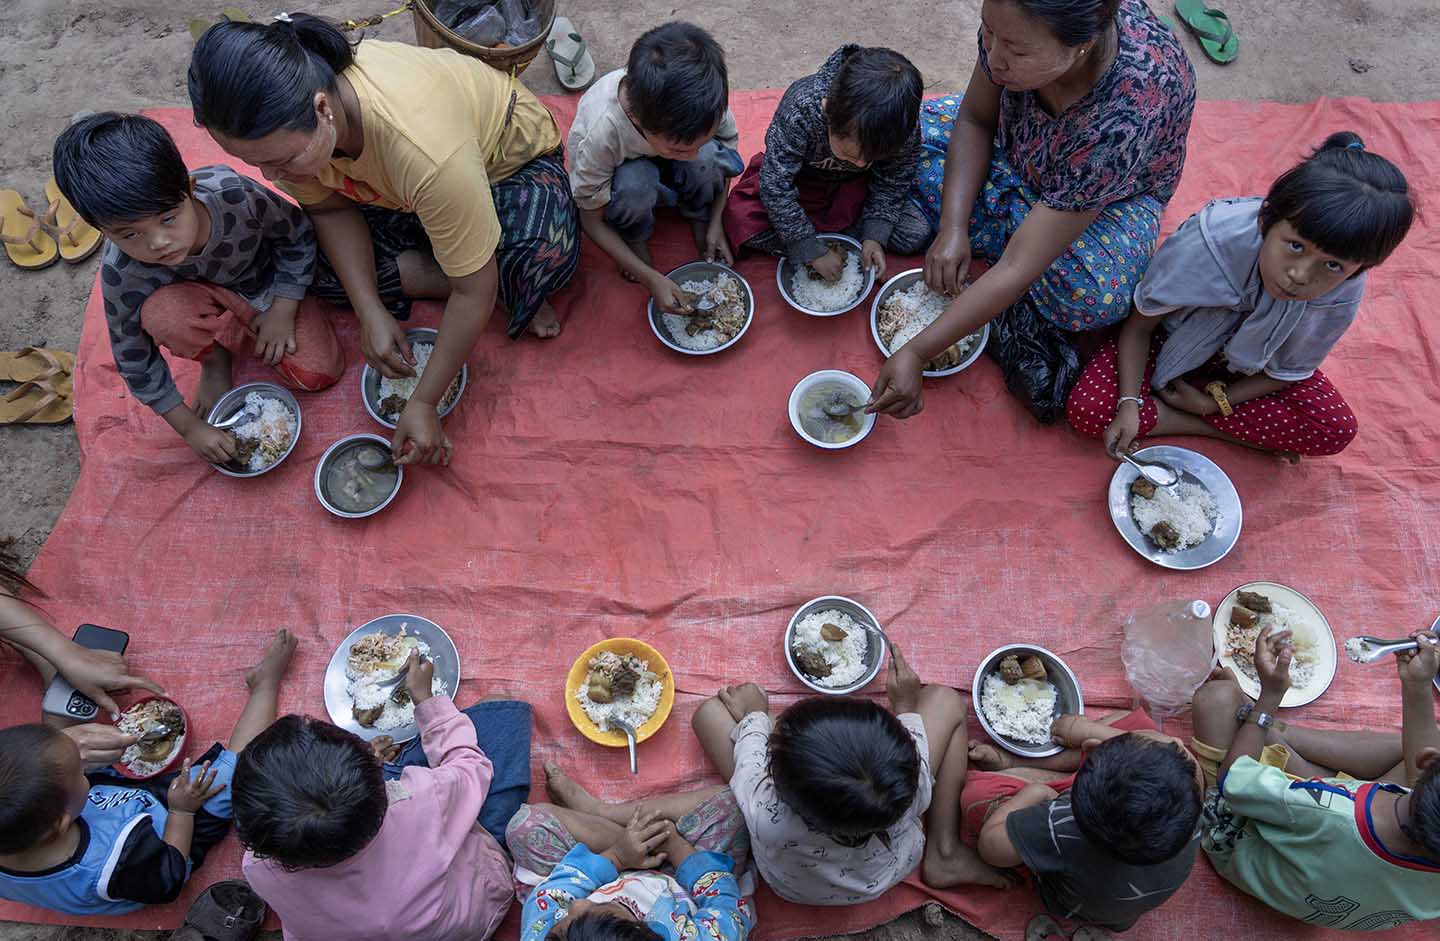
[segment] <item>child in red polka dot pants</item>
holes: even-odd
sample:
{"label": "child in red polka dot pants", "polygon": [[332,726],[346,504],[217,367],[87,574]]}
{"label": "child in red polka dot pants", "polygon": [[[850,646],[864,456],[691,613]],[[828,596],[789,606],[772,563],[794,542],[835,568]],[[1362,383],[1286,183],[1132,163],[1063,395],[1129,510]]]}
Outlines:
{"label": "child in red polka dot pants", "polygon": [[1332,134],[1310,157],[1278,178],[1265,197],[1214,200],[1188,220],[1161,245],[1133,296],[1133,309],[1118,335],[1091,358],[1067,400],[1068,421],[1081,434],[1102,439],[1110,453],[1135,450],[1139,438],[1150,435],[1193,435],[1218,438],[1258,449],[1309,456],[1336,455],[1350,444],[1359,429],[1354,412],[1318,367],[1357,315],[1369,270],[1382,262],[1402,242],[1413,220],[1414,206],[1404,174],[1383,156],[1366,151],[1357,134]]}

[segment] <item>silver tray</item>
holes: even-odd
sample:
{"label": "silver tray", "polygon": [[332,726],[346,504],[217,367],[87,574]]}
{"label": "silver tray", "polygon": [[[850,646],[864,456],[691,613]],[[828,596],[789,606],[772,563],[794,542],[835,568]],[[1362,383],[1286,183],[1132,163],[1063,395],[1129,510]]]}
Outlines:
{"label": "silver tray", "polygon": [[346,691],[348,683],[345,668],[351,646],[363,635],[379,631],[391,635],[398,635],[402,624],[407,624],[407,634],[425,642],[430,648],[429,656],[435,667],[435,675],[447,684],[450,698],[454,700],[460,677],[460,664],[457,650],[450,636],[436,623],[415,614],[390,614],[372,620],[350,632],[337,648],[326,669],[324,680],[324,697],[327,710],[333,723],[369,741],[382,735],[390,735],[397,743],[410,740],[419,733],[414,723],[386,731],[375,728],[365,728],[355,721],[352,709],[353,703]]}
{"label": "silver tray", "polygon": [[1139,554],[1156,565],[1173,570],[1197,570],[1218,562],[1230,552],[1238,540],[1242,525],[1242,511],[1238,494],[1233,484],[1219,466],[1201,454],[1184,448],[1163,445],[1144,448],[1133,455],[1140,462],[1148,460],[1168,464],[1180,473],[1182,482],[1199,483],[1215,497],[1218,515],[1211,532],[1199,545],[1177,552],[1164,552],[1136,526],[1130,510],[1130,485],[1141,475],[1131,464],[1121,462],[1112,477],[1108,492],[1109,514],[1119,534]]}

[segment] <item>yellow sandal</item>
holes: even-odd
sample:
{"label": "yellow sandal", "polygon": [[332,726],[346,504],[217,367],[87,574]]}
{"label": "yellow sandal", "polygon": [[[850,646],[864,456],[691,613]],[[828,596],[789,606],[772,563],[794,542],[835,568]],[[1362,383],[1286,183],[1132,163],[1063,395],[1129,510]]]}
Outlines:
{"label": "yellow sandal", "polygon": [[60,257],[59,247],[53,238],[43,230],[42,222],[26,204],[20,194],[14,190],[0,190],[0,239],[12,262],[22,269],[31,270],[41,269],[55,263]]}
{"label": "yellow sandal", "polygon": [[73,418],[73,398],[39,382],[30,381],[22,384],[0,399],[0,425],[57,424],[69,421]]}
{"label": "yellow sandal", "polygon": [[44,222],[58,244],[60,256],[67,263],[76,264],[90,257],[101,246],[102,234],[80,217],[72,205],[60,190],[56,181],[52,178],[45,185],[44,192],[49,203]]}
{"label": "yellow sandal", "polygon": [[75,355],[66,351],[32,347],[26,347],[19,350],[0,352],[0,381],[20,382],[43,381],[56,377],[73,375],[75,365]]}

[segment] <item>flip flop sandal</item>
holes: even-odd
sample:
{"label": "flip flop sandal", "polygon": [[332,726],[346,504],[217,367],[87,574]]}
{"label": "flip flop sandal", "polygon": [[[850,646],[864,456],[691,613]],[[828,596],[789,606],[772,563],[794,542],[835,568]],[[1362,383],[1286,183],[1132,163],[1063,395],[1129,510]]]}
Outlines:
{"label": "flip flop sandal", "polygon": [[73,418],[73,400],[42,383],[31,381],[22,384],[0,399],[0,425],[55,424],[65,423]]}
{"label": "flip flop sandal", "polygon": [[59,245],[60,256],[65,262],[73,264],[81,262],[90,257],[101,245],[102,234],[80,217],[72,205],[60,190],[56,181],[52,178],[45,185],[44,192],[49,203],[45,216],[45,224]]}
{"label": "flip flop sandal", "polygon": [[20,382],[35,381],[44,381],[52,377],[72,375],[75,367],[75,355],[65,351],[33,347],[26,347],[17,351],[0,353],[0,381]]}
{"label": "flip flop sandal", "polygon": [[596,66],[585,42],[567,17],[556,17],[546,42],[546,49],[553,62],[559,82],[569,91],[582,91],[595,80]]}
{"label": "flip flop sandal", "polygon": [[204,890],[191,906],[181,927],[171,934],[170,941],[251,941],[258,933],[268,910],[263,900],[243,880],[228,880],[213,884]]}
{"label": "flip flop sandal", "polygon": [[1205,6],[1204,0],[1174,0],[1175,11],[1185,25],[1195,36],[1207,58],[1219,65],[1228,64],[1236,59],[1239,49],[1239,42],[1225,12]]}
{"label": "flip flop sandal", "polygon": [[54,239],[44,231],[42,222],[26,204],[20,194],[13,189],[0,190],[0,240],[12,262],[22,269],[31,270],[42,269],[58,261],[60,254],[58,246]]}
{"label": "flip flop sandal", "polygon": [[1025,930],[1025,941],[1067,941],[1070,936],[1068,932],[1064,931],[1053,917],[1047,914],[1038,914],[1029,921]]}

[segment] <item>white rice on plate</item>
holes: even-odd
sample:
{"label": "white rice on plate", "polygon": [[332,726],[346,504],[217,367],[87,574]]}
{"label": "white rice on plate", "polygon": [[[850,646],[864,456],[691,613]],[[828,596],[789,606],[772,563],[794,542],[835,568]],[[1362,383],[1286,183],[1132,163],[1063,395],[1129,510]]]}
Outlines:
{"label": "white rice on plate", "polygon": [[1131,495],[1131,509],[1133,520],[1142,533],[1149,535],[1154,527],[1161,522],[1167,523],[1179,533],[1180,544],[1172,550],[1161,547],[1163,551],[1180,551],[1200,544],[1209,536],[1218,515],[1217,503],[1213,495],[1201,484],[1182,482],[1167,488],[1157,488],[1153,497],[1147,498],[1137,494]]}
{"label": "white rice on plate", "polygon": [[[881,307],[877,318],[876,329],[889,354],[893,354],[940,317],[951,299],[930,289],[921,278],[904,290],[892,293]],[[926,370],[937,371],[957,365],[962,361],[978,341],[980,334],[977,332],[961,339],[933,360],[925,364]]]}
{"label": "white rice on plate", "polygon": [[266,469],[281,458],[294,440],[296,421],[295,415],[283,401],[255,390],[246,394],[244,406],[257,416],[232,428],[231,433],[242,445],[251,444],[250,453],[241,463],[248,472],[258,472]]}
{"label": "white rice on plate", "polygon": [[582,682],[575,693],[575,698],[589,718],[603,731],[610,731],[612,720],[619,719],[626,722],[637,731],[656,713],[664,687],[659,675],[650,670],[649,661],[630,655],[623,656],[606,650],[589,661],[590,677],[599,672],[612,679],[627,668],[637,674],[632,694],[615,694],[609,703],[591,699],[589,682]]}
{"label": "white rice on plate", "polygon": [[793,299],[802,306],[817,311],[835,311],[846,307],[854,302],[866,283],[866,276],[861,267],[859,252],[848,248],[846,258],[840,278],[833,282],[828,282],[821,278],[812,277],[810,269],[804,265],[796,266],[792,274],[790,287]]}
{"label": "white rice on plate", "polygon": [[1271,599],[1271,613],[1257,613],[1258,621],[1248,629],[1227,622],[1226,637],[1226,654],[1246,677],[1255,682],[1260,682],[1254,664],[1255,645],[1260,632],[1268,625],[1274,634],[1284,630],[1292,631],[1291,641],[1294,651],[1289,670],[1292,688],[1305,689],[1313,682],[1319,662],[1319,634],[1302,614],[1278,604]]}
{"label": "white rice on plate", "polygon": [[160,743],[137,743],[129,745],[122,754],[120,763],[137,777],[151,777],[163,771],[185,745],[187,733],[182,712],[175,703],[161,699],[151,699],[126,709],[116,724],[117,730],[128,735],[142,735],[163,724],[171,732],[171,738],[162,755],[153,754]]}
{"label": "white rice on plate", "polygon": [[982,684],[980,706],[990,727],[998,734],[1017,741],[1034,745],[1046,745],[1052,741],[1051,727],[1059,694],[1055,686],[1047,681],[1026,678],[1008,685],[998,672],[990,672]]}
{"label": "white rice on plate", "polygon": [[[662,313],[661,319],[671,339],[685,349],[699,351],[712,350],[732,340],[744,327],[748,318],[744,292],[738,280],[722,271],[713,279],[683,281],[678,287],[699,299],[708,299],[715,306],[696,317]],[[689,331],[692,326],[701,326],[693,334]]]}
{"label": "white rice on plate", "polygon": [[[412,342],[411,349],[416,361],[413,367],[415,376],[392,379],[381,375],[377,392],[377,399],[383,409],[385,400],[394,396],[407,402],[417,388],[434,350],[434,344],[430,342]],[[449,407],[459,395],[459,377],[458,372],[441,400],[436,407],[437,413]],[[382,411],[382,416],[392,420],[398,420],[399,409],[392,411]]]}
{"label": "white rice on plate", "polygon": [[[382,731],[391,731],[414,723],[415,704],[406,695],[404,704],[395,702],[393,698],[396,686],[381,687],[377,685],[381,681],[373,677],[350,681],[346,690],[355,708],[366,709],[377,707],[383,703],[383,711],[370,727]],[[431,695],[448,697],[450,693],[448,685],[438,676],[432,676]]]}
{"label": "white rice on plate", "polygon": [[[346,693],[351,699],[353,709],[365,710],[383,706],[383,710],[369,727],[382,731],[389,731],[413,724],[415,706],[406,695],[404,703],[396,703],[392,697],[397,687],[403,687],[403,683],[380,686],[395,677],[408,659],[411,651],[418,652],[421,657],[428,657],[431,649],[428,643],[408,633],[408,622],[402,622],[400,631],[394,635],[379,632],[363,635],[352,645],[345,669],[347,680]],[[432,679],[431,694],[449,696],[450,688],[437,674]]]}
{"label": "white rice on plate", "polygon": [[[846,687],[858,681],[868,669],[866,659],[869,647],[869,631],[866,625],[842,610],[824,609],[807,615],[796,622],[791,641],[792,654],[807,676],[818,685],[831,688]],[[827,676],[817,676],[800,661],[808,655],[821,658],[831,671]],[[822,631],[826,625],[833,625],[845,633],[843,640],[834,641],[824,638]]]}

